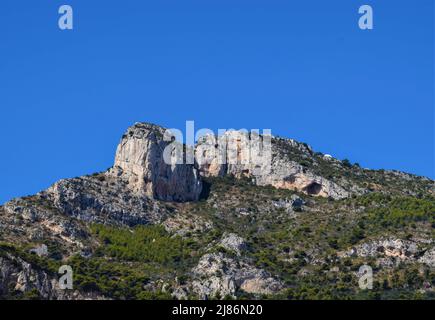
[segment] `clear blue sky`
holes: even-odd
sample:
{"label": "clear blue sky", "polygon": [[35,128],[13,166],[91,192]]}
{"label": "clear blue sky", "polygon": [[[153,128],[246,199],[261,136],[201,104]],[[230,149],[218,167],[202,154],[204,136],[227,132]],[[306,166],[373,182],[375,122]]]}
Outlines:
{"label": "clear blue sky", "polygon": [[[186,120],[195,120],[197,128],[271,128],[273,134],[294,138],[312,145],[316,150],[372,168],[397,169],[434,178],[434,0],[387,0],[377,1],[355,0],[304,1],[208,0],[123,1],[77,0],[0,0],[0,114],[1,118],[0,203],[15,197],[38,192],[59,179],[105,170],[112,164],[117,143],[127,127],[137,121],[149,121],[169,127],[183,128]],[[57,25],[58,9],[64,3],[74,7],[74,31],[60,31]],[[358,28],[358,7],[368,3],[374,8],[374,31],[363,31]]]}

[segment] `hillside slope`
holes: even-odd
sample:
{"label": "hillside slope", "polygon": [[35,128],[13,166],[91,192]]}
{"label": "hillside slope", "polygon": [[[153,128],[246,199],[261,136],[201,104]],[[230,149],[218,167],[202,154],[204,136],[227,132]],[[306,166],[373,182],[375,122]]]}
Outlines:
{"label": "hillside slope", "polygon": [[[15,199],[0,207],[0,299],[181,299],[240,298],[316,299],[435,298],[435,204],[434,181],[398,171],[370,170],[313,151],[308,145],[277,137],[271,137],[271,172],[263,174],[248,165],[222,165],[215,163],[165,164],[162,150],[170,143],[163,140],[164,128],[140,122],[127,130],[118,147],[114,166],[105,172],[56,182],[52,187],[33,196]],[[59,290],[57,269],[62,265],[70,265],[74,273],[74,290]],[[358,285],[359,269],[363,265],[372,266],[375,283],[372,290],[361,290]],[[212,143],[213,139],[207,137],[197,145]],[[230,137],[239,137],[237,133],[229,133]]]}

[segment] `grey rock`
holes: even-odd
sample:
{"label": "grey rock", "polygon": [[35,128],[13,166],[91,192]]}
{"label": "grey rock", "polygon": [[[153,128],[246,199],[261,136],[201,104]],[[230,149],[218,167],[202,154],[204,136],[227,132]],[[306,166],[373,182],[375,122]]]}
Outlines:
{"label": "grey rock", "polygon": [[294,211],[302,211],[303,206],[305,205],[305,201],[303,199],[296,195],[292,195],[290,199],[281,199],[277,201],[273,201],[272,203],[276,208],[280,208],[284,209],[288,212],[290,213]]}
{"label": "grey rock", "polygon": [[41,245],[36,247],[29,250],[29,252],[37,255],[41,257],[47,256],[48,254],[48,247],[44,244]]}
{"label": "grey rock", "polygon": [[219,295],[222,299],[226,296],[231,296],[235,297],[236,290],[240,289],[248,293],[255,294],[270,294],[278,292],[283,287],[282,283],[274,278],[264,270],[256,268],[243,261],[236,260],[228,257],[221,253],[208,253],[201,258],[198,264],[193,270],[195,278],[192,282],[192,288],[193,292],[197,293],[201,299],[207,299]]}
{"label": "grey rock", "polygon": [[199,172],[194,164],[184,164],[182,151],[184,146],[171,141],[171,137],[163,127],[145,123],[138,123],[129,128],[122,138],[117,148],[114,167],[108,173],[127,182],[129,187],[135,194],[142,195],[161,200],[170,201],[177,201],[181,202],[198,200],[202,189],[202,183],[199,174]]}
{"label": "grey rock", "polygon": [[247,246],[245,240],[241,237],[233,233],[224,233],[220,242],[219,245],[228,250],[234,251],[237,255],[241,255],[241,252],[245,251]]}
{"label": "grey rock", "polygon": [[257,185],[263,186],[271,185],[277,188],[296,190],[312,195],[341,199],[347,197],[351,194],[338,184],[315,174],[297,162],[290,159],[283,145],[296,149],[307,154],[307,158],[313,153],[309,146],[298,143],[291,139],[267,138],[261,135],[259,139],[266,144],[254,143],[258,136],[239,131],[228,131],[219,137],[212,135],[206,135],[199,140],[196,146],[196,155],[201,174],[205,176],[216,176],[233,175],[237,177],[252,177]]}
{"label": "grey rock", "polygon": [[[88,235],[79,221],[71,219],[69,216],[65,215],[48,200],[40,195],[27,198],[20,198],[9,201],[4,207],[0,207],[0,218],[5,226],[5,230],[1,235],[13,243],[18,244],[29,242],[39,242],[43,240],[49,240],[57,242],[65,251],[74,252],[78,251],[87,241]],[[33,222],[30,220],[23,220],[22,215],[28,212],[32,212],[33,216],[37,216],[37,221]],[[16,222],[17,217],[20,217],[20,223]]]}
{"label": "grey rock", "polygon": [[40,195],[46,198],[59,210],[63,213],[83,221],[107,224],[107,223],[131,226],[139,224],[146,224],[152,222],[159,222],[164,218],[158,204],[153,200],[135,193],[123,181],[104,173],[97,175],[61,180]]}

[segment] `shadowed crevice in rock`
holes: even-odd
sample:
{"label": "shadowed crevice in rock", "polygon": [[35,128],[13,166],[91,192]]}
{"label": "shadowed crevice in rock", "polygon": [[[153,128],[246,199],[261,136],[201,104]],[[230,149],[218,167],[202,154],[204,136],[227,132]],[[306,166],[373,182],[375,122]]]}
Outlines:
{"label": "shadowed crevice in rock", "polygon": [[313,182],[311,183],[303,189],[307,194],[311,195],[315,195],[319,194],[322,190],[322,186],[318,183],[317,182]]}
{"label": "shadowed crevice in rock", "polygon": [[202,183],[202,190],[200,195],[199,200],[207,200],[209,197],[211,190],[211,188],[212,184],[206,180],[203,180]]}

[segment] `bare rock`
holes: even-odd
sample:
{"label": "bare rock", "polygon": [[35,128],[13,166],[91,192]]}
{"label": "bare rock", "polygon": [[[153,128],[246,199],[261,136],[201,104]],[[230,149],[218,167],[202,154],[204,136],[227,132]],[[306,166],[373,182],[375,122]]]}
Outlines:
{"label": "bare rock", "polygon": [[262,186],[271,185],[278,188],[300,191],[312,195],[340,199],[348,197],[350,193],[338,184],[316,174],[297,162],[290,159],[282,147],[283,143],[310,155],[313,151],[307,146],[290,139],[283,140],[239,131],[227,131],[222,136],[206,135],[199,140],[196,146],[196,157],[200,167],[200,171],[203,176],[217,176],[232,175],[239,178],[244,176],[253,178],[256,184]]}
{"label": "bare rock", "polygon": [[235,297],[235,293],[239,289],[252,294],[272,294],[277,292],[283,288],[282,283],[274,278],[264,270],[256,268],[243,261],[239,261],[228,257],[221,253],[208,253],[201,258],[197,266],[193,269],[193,273],[196,278],[192,283],[192,288],[194,292],[198,294],[201,299],[206,299],[218,296],[222,298],[229,296]]}
{"label": "bare rock", "polygon": [[29,250],[29,252],[37,255],[41,257],[48,256],[48,248],[45,244],[41,244],[41,245],[36,247]]}
{"label": "bare rock", "polygon": [[128,182],[128,186],[134,193],[165,201],[177,201],[181,202],[198,200],[202,189],[202,185],[199,173],[194,164],[183,164],[183,155],[177,147],[176,142],[172,143],[170,134],[163,127],[145,123],[137,123],[129,128],[122,138],[117,148],[114,166],[110,171],[111,175],[118,177]]}
{"label": "bare rock", "polygon": [[272,205],[277,208],[281,208],[286,210],[288,213],[292,213],[294,211],[302,211],[304,204],[305,206],[305,201],[301,198],[295,194],[290,197],[290,199],[282,199],[275,201],[272,202]]}
{"label": "bare rock", "polygon": [[47,190],[40,194],[49,201],[60,211],[65,214],[76,218],[83,221],[90,222],[108,224],[106,223],[131,226],[153,222],[161,222],[165,215],[161,211],[158,204],[154,200],[147,197],[136,194],[127,186],[125,182],[110,175],[102,173],[98,175],[81,177],[77,178],[60,180]]}
{"label": "bare rock", "polygon": [[224,233],[224,234],[219,244],[219,245],[228,250],[230,250],[234,252],[238,255],[240,256],[242,252],[247,248],[245,240],[241,237],[233,233]]}
{"label": "bare rock", "polygon": [[408,240],[390,238],[388,239],[381,239],[361,244],[346,251],[338,253],[338,256],[343,257],[357,256],[364,257],[379,257],[378,264],[384,266],[392,266],[395,264],[393,260],[407,262],[418,262],[426,264],[433,267],[435,264],[435,250],[433,246],[427,249],[427,244],[425,244],[426,249],[420,249],[418,243]]}
{"label": "bare rock", "polygon": [[420,257],[418,261],[422,263],[426,264],[432,268],[435,268],[435,248],[433,247],[425,252],[422,257]]}

